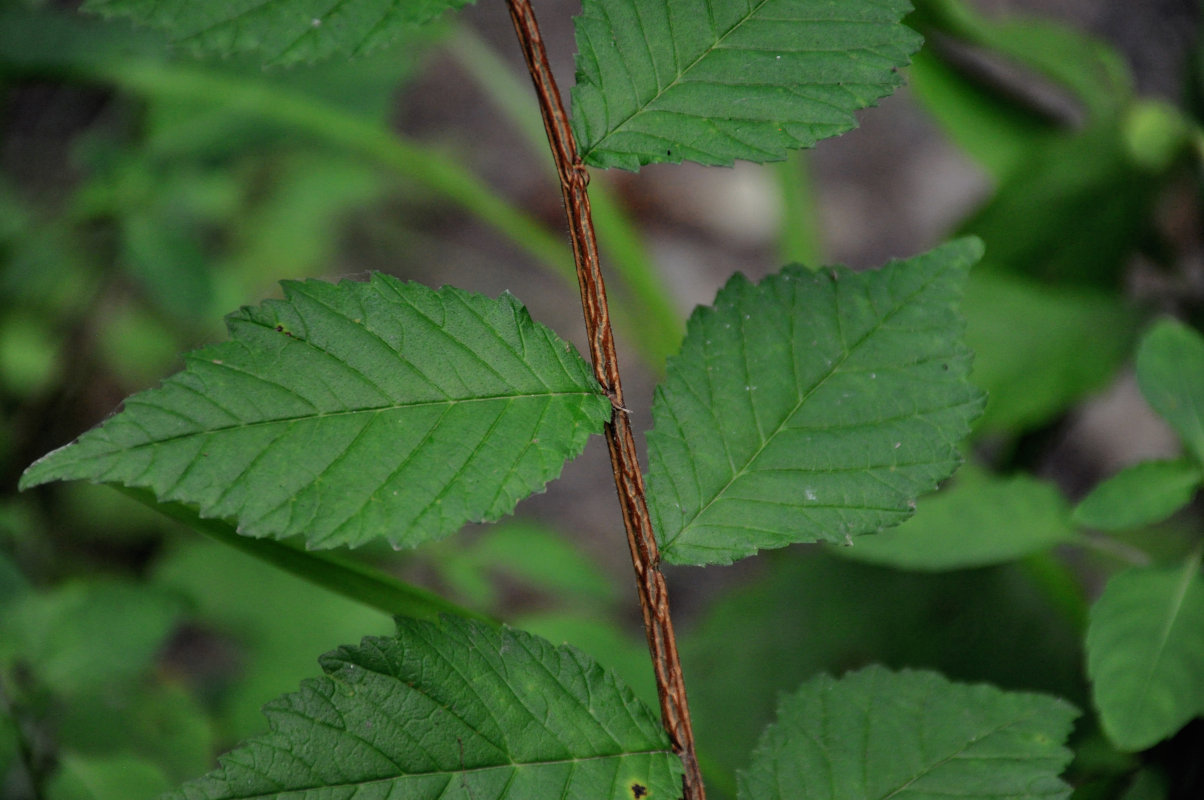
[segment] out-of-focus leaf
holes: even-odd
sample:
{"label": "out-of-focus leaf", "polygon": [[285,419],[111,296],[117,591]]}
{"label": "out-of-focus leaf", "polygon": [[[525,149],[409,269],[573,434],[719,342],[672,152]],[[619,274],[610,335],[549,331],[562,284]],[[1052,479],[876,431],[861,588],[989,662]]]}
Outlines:
{"label": "out-of-focus leaf", "polygon": [[346,58],[366,53],[395,41],[408,27],[427,23],[450,9],[465,6],[472,0],[427,0],[399,3],[392,0],[280,0],[266,4],[260,0],[230,0],[221,3],[195,2],[188,0],[86,0],[84,9],[108,16],[127,18],[165,31],[174,42],[193,51],[225,55],[254,51],[271,64],[282,65],[303,61],[310,62],[334,56]]}
{"label": "out-of-focus leaf", "polygon": [[900,85],[896,71],[920,45],[918,36],[899,22],[908,6],[900,0],[845,0],[838,4],[814,0],[719,4],[690,0],[648,4],[629,0],[586,0],[576,21],[577,83],[572,91],[573,129],[587,164],[633,170],[648,163],[689,161],[729,165],[736,159],[760,162],[783,159],[789,149],[804,147],[855,127],[853,112],[871,105]]}
{"label": "out-of-focus leaf", "polygon": [[1122,530],[1136,528],[1161,521],[1187,504],[1200,486],[1204,473],[1197,464],[1184,460],[1142,462],[1125,469],[1098,485],[1073,511],[1073,520],[1081,525],[1102,530]]}
{"label": "out-of-focus leaf", "polygon": [[202,516],[236,520],[243,535],[281,538],[302,533],[311,546],[360,545],[379,537],[404,546],[449,534],[468,521],[496,519],[553,477],[610,415],[611,407],[583,359],[507,294],[497,300],[446,287],[437,291],[376,273],[368,283],[285,282],[285,299],[245,308],[227,318],[232,341],[196,351],[186,359],[186,369],[155,388],[128,399],[122,412],[31,466],[22,477],[23,488],[58,479],[84,479],[150,490],[158,500],[196,505]]}
{"label": "out-of-focus leaf", "polygon": [[[15,603],[30,592],[31,588],[28,581],[6,551],[0,549],[0,608]],[[22,517],[24,517],[23,510],[15,503],[6,502],[0,505],[0,537],[17,539],[16,529],[24,526]]]}
{"label": "out-of-focus leaf", "polygon": [[1204,336],[1176,320],[1166,319],[1159,322],[1144,335],[1138,349],[1136,360],[1137,379],[1142,392],[1147,401],[1175,430],[1198,462],[1204,463]]}
{"label": "out-of-focus leaf", "polygon": [[668,361],[666,381],[658,388],[653,407],[654,428],[649,434],[649,507],[665,560],[671,563],[728,563],[761,549],[822,540],[838,542],[899,523],[911,515],[915,497],[936,487],[961,461],[955,445],[981,410],[983,395],[966,380],[971,356],[960,340],[964,324],[956,309],[966,272],[982,253],[979,242],[967,238],[871,272],[793,267],[754,285],[738,274],[720,291],[713,306],[695,310],[680,354]]}
{"label": "out-of-focus leaf", "polygon": [[836,549],[841,555],[858,560],[911,570],[945,570],[978,567],[1012,561],[1072,539],[1077,534],[1069,519],[1069,509],[1059,490],[1052,484],[1024,475],[996,479],[963,468],[951,486],[919,501],[916,515],[899,527],[856,540],[853,546]]}
{"label": "out-of-focus leaf", "polygon": [[1188,720],[1204,712],[1204,578],[1200,573],[1200,558],[1198,554],[1179,567],[1135,567],[1110,579],[1098,601],[1093,606],[1086,638],[1088,675],[1092,682],[1092,694],[1105,732],[1118,749],[1132,751],[1145,749],[1173,734]]}
{"label": "out-of-focus leaf", "polygon": [[740,774],[740,800],[876,800],[880,798],[929,798],[954,796],[968,800],[1042,800],[1069,797],[1072,788],[1058,778],[1073,753],[1063,745],[1079,712],[1071,705],[1057,698],[1029,693],[1005,692],[989,685],[958,685],[933,672],[892,672],[880,667],[871,667],[838,679],[820,675],[780,701],[776,723],[766,730],[755,751],[750,768]]}
{"label": "out-of-focus leaf", "polygon": [[1049,120],[1021,104],[1013,97],[980,85],[928,48],[915,55],[908,70],[908,84],[911,94],[920,100],[949,137],[995,180],[1003,179],[1026,160],[1034,149],[1042,147],[1056,132]]}
{"label": "out-of-focus leaf", "polygon": [[458,542],[432,552],[432,565],[454,588],[463,593],[478,607],[489,607],[498,600],[492,578],[503,576],[518,580],[524,587],[551,593],[562,603],[575,601],[593,606],[607,605],[615,599],[616,587],[608,574],[570,542],[565,535],[529,522],[519,520],[500,524],[483,533],[479,539],[467,546]]}
{"label": "out-of-focus leaf", "polygon": [[147,760],[132,755],[84,756],[68,753],[60,756],[57,770],[46,790],[47,800],[150,800],[159,796],[171,786],[167,778],[158,766]]}
{"label": "out-of-focus leaf", "polygon": [[1171,167],[1175,160],[1191,146],[1193,131],[1191,124],[1182,111],[1167,103],[1156,99],[1135,103],[1125,121],[1124,132],[1129,151],[1135,163],[1152,172],[1162,172]]}
{"label": "out-of-focus leaf", "polygon": [[877,662],[893,668],[911,667],[938,670],[952,679],[1053,693],[1081,704],[1087,700],[1082,674],[1082,631],[1055,608],[1018,566],[927,574],[913,573],[852,562],[806,548],[762,554],[752,565],[760,569],[758,582],[716,598],[699,624],[679,634],[697,741],[723,743],[712,754],[721,767],[731,771],[747,766],[749,752],[772,716],[778,696],[819,672],[839,672]]}
{"label": "out-of-focus leaf", "polygon": [[449,617],[440,624],[399,619],[397,638],[370,638],[321,657],[325,677],[306,681],[299,692],[277,699],[264,709],[273,731],[225,755],[219,769],[167,796],[176,800],[212,800],[365,789],[375,794],[434,799],[451,796],[487,800],[535,797],[671,800],[681,793],[681,766],[656,718],[617,678],[576,649],[555,646],[529,634]]}
{"label": "out-of-focus leaf", "polygon": [[258,733],[264,728],[260,707],[273,698],[295,688],[303,678],[313,673],[313,656],[364,635],[386,634],[393,628],[388,615],[320,588],[232,548],[193,537],[164,556],[156,565],[152,583],[188,597],[193,609],[191,620],[198,628],[237,648],[236,673],[224,675],[220,669],[208,679],[228,687],[220,696],[216,715],[223,740],[238,739]]}
{"label": "out-of-focus leaf", "polygon": [[294,278],[320,275],[339,260],[345,222],[381,198],[385,184],[380,169],[354,160],[302,151],[273,160],[273,192],[246,209],[230,226],[233,249],[223,271],[228,286],[237,288],[237,296],[224,296],[222,308],[236,307],[240,297],[252,296],[264,286],[273,284],[282,274]]}
{"label": "out-of-focus leaf", "polygon": [[1097,286],[1116,291],[1121,270],[1148,227],[1159,176],[1138,167],[1133,161],[1119,122],[1095,125],[1051,140],[1012,170],[989,201],[959,227],[962,232],[982,237],[986,245],[985,265],[1050,282]]}
{"label": "out-of-focus leaf", "polygon": [[1153,768],[1145,768],[1138,771],[1129,786],[1119,800],[1170,800],[1169,787],[1165,776]]}
{"label": "out-of-focus leaf", "polygon": [[1025,278],[979,267],[971,273],[962,305],[967,319],[966,341],[975,354],[972,381],[987,392],[987,407],[977,425],[978,431],[1012,433],[1040,425],[1092,392],[1101,389],[1130,355],[1137,317],[1116,298],[1099,291],[1066,287],[1051,289]]}
{"label": "out-of-focus leaf", "polygon": [[1132,77],[1123,56],[1105,42],[1067,25],[1045,19],[1016,17],[1006,18],[991,17],[978,13],[972,5],[962,0],[915,0],[917,12],[909,21],[924,31],[934,30],[983,47],[1039,74],[1070,91],[1076,101],[1082,104],[1091,118],[1096,120],[1116,116],[1132,97]]}
{"label": "out-of-focus leaf", "polygon": [[21,659],[44,686],[67,697],[134,680],[146,671],[181,615],[182,605],[179,595],[114,580],[73,581],[46,593],[29,594],[0,616],[0,656],[9,661]]}
{"label": "out-of-focus leaf", "polygon": [[59,368],[60,356],[60,343],[52,326],[45,320],[29,314],[17,312],[0,316],[0,383],[4,393],[24,398],[35,394],[47,387]]}
{"label": "out-of-focus leaf", "polygon": [[57,739],[74,752],[90,758],[112,758],[127,754],[135,754],[150,761],[173,782],[183,781],[210,768],[217,743],[211,720],[197,698],[181,683],[170,681],[140,684],[125,692],[108,691],[77,697],[58,711],[53,721]]}
{"label": "out-of-focus leaf", "polygon": [[116,308],[104,319],[104,325],[96,336],[97,351],[105,366],[129,390],[141,389],[153,384],[167,370],[179,365],[181,338],[164,318],[147,313],[138,306],[128,305]]}
{"label": "out-of-focus leaf", "polygon": [[179,318],[189,319],[211,308],[213,291],[211,271],[193,226],[188,219],[172,214],[170,209],[160,207],[144,213],[132,213],[125,216],[121,225],[124,242],[123,266],[165,312]]}

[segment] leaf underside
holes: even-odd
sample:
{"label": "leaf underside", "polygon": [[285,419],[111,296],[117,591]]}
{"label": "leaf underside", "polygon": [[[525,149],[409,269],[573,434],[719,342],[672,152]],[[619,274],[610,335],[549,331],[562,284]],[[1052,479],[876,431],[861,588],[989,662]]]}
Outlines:
{"label": "leaf underside", "polygon": [[124,17],[165,31],[175,43],[196,52],[223,55],[245,52],[257,52],[273,65],[309,62],[333,56],[350,57],[365,54],[395,41],[404,29],[431,21],[450,9],[462,7],[473,0],[272,0],[227,0],[223,2],[197,2],[193,0],[87,0],[82,8],[110,17]]}
{"label": "leaf underside", "polygon": [[303,682],[300,691],[280,698],[264,707],[272,731],[223,756],[219,769],[167,796],[173,800],[230,800],[253,797],[342,797],[481,800],[532,798],[673,800],[681,793],[681,766],[654,714],[608,671],[571,646],[556,647],[530,634],[446,616],[440,624],[400,619],[397,638],[367,638],[357,647],[342,647],[319,660],[327,676]]}
{"label": "leaf underside", "polygon": [[1199,666],[1204,663],[1204,579],[1200,575],[1198,558],[1181,567],[1157,567],[1133,568],[1111,579],[1092,609],[1086,639],[1088,674],[1092,682],[1092,692],[1105,733],[1121,750],[1142,750],[1175,733],[1186,722],[1196,715],[1204,715],[1204,687]]}
{"label": "leaf underside", "polygon": [[754,753],[751,768],[738,776],[740,800],[772,800],[805,797],[809,800],[865,800],[888,797],[903,800],[956,797],[968,800],[1035,800],[1069,797],[1072,789],[1057,777],[1073,755],[1062,745],[1078,712],[1062,700],[1037,694],[1005,692],[988,685],[953,684],[936,673],[911,671],[893,673],[881,667],[870,667],[837,680],[822,675],[781,700],[777,721],[767,729]]}
{"label": "leaf underside", "polygon": [[713,306],[700,308],[691,317],[682,351],[667,363],[667,378],[655,395],[649,446],[649,506],[666,562],[695,564],[728,563],[761,549],[815,541],[846,543],[850,537],[898,524],[912,514],[915,498],[952,473],[960,461],[956,446],[982,408],[983,396],[967,382],[971,355],[961,341],[963,323],[955,308],[967,271],[982,253],[978,240],[964,239],[877,271],[857,273],[839,267],[814,273],[795,266],[754,285],[738,274],[720,291]]}
{"label": "leaf underside", "polygon": [[586,163],[633,170],[644,164],[688,160],[711,165],[729,165],[736,159],[760,162],[783,159],[788,151],[856,127],[853,111],[873,105],[902,82],[896,72],[920,46],[920,37],[899,22],[911,6],[904,0],[750,0],[718,3],[707,0],[669,0],[652,4],[631,0],[586,0],[576,21],[577,83],[572,92],[572,125]]}
{"label": "leaf underside", "polygon": [[303,533],[310,547],[356,546],[380,537],[405,547],[454,532],[466,522],[495,519],[511,511],[519,500],[542,488],[609,418],[610,408],[585,362],[550,330],[536,323],[510,294],[496,300],[451,288],[434,290],[377,273],[369,282],[285,282],[285,299],[243,309],[227,318],[231,340],[188,355],[185,370],[153,389],[128,398],[122,411],[73,443],[38,460],[22,477],[23,488],[56,479],[81,479],[149,489],[158,500],[191,504],[205,517],[235,520],[243,535],[281,538]]}

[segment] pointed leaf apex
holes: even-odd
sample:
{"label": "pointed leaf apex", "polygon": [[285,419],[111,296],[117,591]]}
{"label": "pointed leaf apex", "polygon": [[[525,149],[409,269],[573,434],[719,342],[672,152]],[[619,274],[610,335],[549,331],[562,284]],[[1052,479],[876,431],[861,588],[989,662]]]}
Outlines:
{"label": "pointed leaf apex", "polygon": [[120,414],[32,465],[21,479],[23,488],[56,479],[81,479],[149,489],[158,500],[193,504],[203,517],[234,520],[243,535],[281,538],[303,533],[309,546],[360,545],[379,537],[404,547],[454,532],[466,522],[492,520],[510,512],[519,499],[541,489],[609,418],[610,406],[585,363],[568,344],[531,318],[512,297],[495,300],[453,288],[437,290],[378,274],[367,282],[284,282],[284,299],[244,308],[227,318],[232,340],[188,355],[185,370],[155,388],[129,398]]}
{"label": "pointed leaf apex", "polygon": [[873,105],[903,82],[897,71],[921,45],[921,36],[900,22],[912,6],[904,0],[858,0],[714,4],[697,0],[674,0],[651,4],[633,0],[584,0],[576,25],[578,82],[572,91],[572,125],[587,164],[633,170],[644,164],[689,160],[712,165],[731,165],[736,159],[757,162],[780,160],[792,149],[806,147],[855,127],[854,111]]}
{"label": "pointed leaf apex", "polygon": [[713,305],[695,310],[680,354],[670,359],[665,383],[657,390],[653,409],[654,427],[649,436],[649,504],[665,560],[670,563],[728,563],[761,549],[815,541],[846,543],[852,537],[901,523],[913,513],[915,498],[951,474],[961,460],[956,446],[983,408],[983,394],[969,384],[970,354],[962,341],[964,322],[956,310],[968,269],[982,252],[981,242],[968,237],[877,271],[855,272],[839,267],[812,272],[791,267],[756,284],[735,277],[720,291]]}

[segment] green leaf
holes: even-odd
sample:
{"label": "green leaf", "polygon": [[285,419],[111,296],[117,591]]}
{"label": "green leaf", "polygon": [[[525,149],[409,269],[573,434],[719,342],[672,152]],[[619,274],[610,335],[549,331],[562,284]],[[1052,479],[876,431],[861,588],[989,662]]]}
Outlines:
{"label": "green leaf", "polygon": [[949,138],[955,143],[995,180],[1001,180],[1023,162],[1033,150],[1042,146],[1055,135],[1056,128],[1051,120],[1022,104],[1010,93],[1000,92],[996,86],[987,86],[928,47],[915,54],[908,71],[909,92],[920,101]]}
{"label": "green leaf", "polygon": [[987,408],[976,426],[979,432],[1002,433],[1011,436],[1023,430],[1042,425],[1090,392],[1102,389],[1131,354],[1136,317],[1118,297],[1093,289],[1062,286],[1049,287],[1025,277],[987,268],[984,263],[971,273],[962,307],[967,319],[966,341],[976,355],[971,379],[988,393]]}
{"label": "green leaf", "polygon": [[983,396],[966,381],[971,356],[960,340],[963,323],[954,309],[968,268],[981,255],[981,243],[967,238],[877,271],[857,273],[839,267],[814,273],[795,266],[754,285],[738,274],[719,292],[714,305],[694,311],[681,353],[669,361],[666,381],[657,391],[653,407],[654,428],[649,434],[649,506],[665,560],[671,563],[728,563],[762,549],[815,541],[844,542],[850,537],[900,523],[913,513],[915,496],[932,489],[960,463],[956,445],[982,407]]}
{"label": "green leaf", "polygon": [[1204,475],[1199,466],[1185,460],[1141,462],[1125,469],[1100,484],[1074,509],[1073,520],[1081,525],[1102,530],[1122,530],[1142,527],[1161,521],[1186,505],[1200,487]]}
{"label": "green leaf", "polygon": [[658,699],[655,675],[650,661],[647,643],[638,627],[625,626],[604,615],[552,610],[520,615],[517,622],[525,630],[550,641],[567,643],[587,653],[607,669],[612,671],[630,687],[637,697],[651,707],[657,707]]}
{"label": "green leaf", "polygon": [[47,593],[29,594],[9,608],[0,608],[0,661],[26,660],[40,682],[68,698],[134,682],[146,673],[180,617],[183,603],[176,593],[148,589],[129,583],[109,579],[69,582]]}
{"label": "green leaf", "polygon": [[[275,697],[295,689],[300,681],[314,673],[314,656],[366,635],[390,635],[396,628],[389,616],[311,584],[245,553],[201,537],[186,537],[154,564],[153,585],[170,589],[189,598],[192,613],[189,620],[221,645],[237,652],[236,664],[215,665],[216,681],[224,690],[211,699],[221,741],[230,742],[261,733],[265,727],[260,708]],[[189,771],[189,777],[209,768],[211,756],[200,770]]]}
{"label": "green leaf", "polygon": [[[114,756],[134,754],[149,760],[167,775],[166,786],[159,788],[160,792],[211,768],[217,743],[213,724],[193,681],[201,678],[195,671],[183,680],[179,662],[168,657],[167,667],[153,675],[158,680],[137,682],[124,692],[115,692],[108,686],[101,692],[72,698],[71,703],[61,703],[51,722],[58,742],[75,752],[92,756]],[[216,686],[214,673],[206,670],[204,679],[207,686]],[[173,655],[180,653],[177,642]],[[196,668],[193,661],[186,669]],[[240,659],[237,667],[245,665]]]}
{"label": "green leaf", "polygon": [[1204,712],[1204,578],[1199,573],[1200,560],[1198,555],[1180,567],[1136,567],[1111,578],[1092,609],[1086,638],[1088,675],[1093,682],[1093,695],[1106,735],[1121,750],[1142,750],[1175,733],[1185,722]]}
{"label": "green leaf", "polygon": [[121,754],[106,756],[83,756],[69,752],[61,755],[57,770],[47,787],[46,796],[48,800],[150,800],[160,795],[171,786],[162,770],[152,762],[130,754]]}
{"label": "green leaf", "polygon": [[285,282],[285,299],[243,309],[227,318],[232,341],[197,351],[186,358],[186,368],[156,388],[129,398],[122,413],[30,466],[21,480],[23,488],[57,479],[84,479],[150,489],[157,499],[195,505],[205,517],[237,519],[242,535],[281,538],[302,533],[311,547],[358,545],[382,537],[401,547],[449,534],[468,521],[497,519],[558,474],[565,459],[577,454],[610,415],[610,407],[584,361],[508,294],[494,300],[452,288],[433,290],[377,273],[366,283]]}
{"label": "green leaf", "polygon": [[981,46],[1045,77],[1071,92],[1075,100],[1081,103],[1092,120],[1116,116],[1133,97],[1133,80],[1123,55],[1102,40],[1062,23],[1040,18],[1017,16],[1009,17],[987,16],[976,11],[973,4],[959,0],[916,0],[917,14],[910,22],[920,23],[925,30],[934,26],[937,33]]}
{"label": "green leaf", "polygon": [[1139,346],[1136,359],[1137,378],[1142,392],[1147,401],[1174,429],[1197,460],[1204,462],[1204,336],[1181,323],[1168,318],[1157,323],[1143,338]]}
{"label": "green leaf", "polygon": [[516,582],[527,590],[548,593],[554,597],[557,605],[574,604],[592,608],[609,605],[617,593],[617,587],[596,559],[590,558],[563,533],[527,521],[517,520],[492,526],[469,546],[455,540],[440,548],[426,551],[441,580],[469,599],[477,607],[493,607],[500,601],[494,579],[503,576],[509,580],[502,583],[502,588]]}
{"label": "green leaf", "polygon": [[1016,560],[1074,538],[1077,532],[1069,523],[1069,509],[1059,490],[1053,485],[1025,475],[997,478],[970,473],[963,469],[952,486],[920,501],[916,515],[898,528],[861,538],[851,547],[838,548],[839,554],[858,560],[911,570],[949,570],[984,566]]}
{"label": "green leaf", "polygon": [[952,679],[1050,693],[1084,704],[1088,699],[1082,667],[1082,629],[1033,586],[1032,580],[1016,565],[938,573],[906,572],[838,559],[829,548],[769,552],[757,559],[758,581],[713,598],[703,618],[678,638],[691,684],[689,697],[698,742],[723,742],[713,755],[730,772],[744,767],[761,733],[772,720],[779,697],[820,672],[843,671],[871,663],[938,671]]}
{"label": "green leaf", "polygon": [[1053,138],[1026,154],[1026,158],[1012,169],[991,199],[960,227],[962,233],[980,236],[986,242],[986,264],[1048,282],[1098,286],[1115,292],[1124,268],[1149,227],[1151,211],[1162,178],[1135,163],[1119,120],[1093,125],[1079,132]]}
{"label": "green leaf", "polygon": [[1078,712],[1065,701],[1038,694],[1004,692],[992,686],[954,684],[935,673],[911,671],[893,673],[881,667],[870,667],[837,680],[821,675],[781,701],[776,723],[766,730],[754,754],[750,769],[739,776],[741,800],[770,800],[805,797],[809,800],[856,800],[876,798],[934,798],[955,796],[969,800],[1012,800],[1068,797],[1072,789],[1057,778],[1073,754],[1062,745]]}
{"label": "green leaf", "polygon": [[350,57],[364,54],[397,39],[405,28],[431,21],[449,9],[465,6],[472,0],[296,0],[229,0],[220,3],[185,0],[86,0],[83,9],[111,17],[127,17],[165,31],[175,43],[198,53],[230,54],[249,51],[260,52],[268,63],[281,65],[332,57]]}
{"label": "green leaf", "polygon": [[573,129],[587,164],[636,170],[642,164],[691,160],[706,164],[730,164],[736,159],[760,162],[783,159],[789,149],[807,146],[855,127],[854,111],[874,104],[902,82],[896,71],[919,46],[921,38],[899,22],[910,6],[903,0],[847,0],[843,2],[767,0],[727,3],[680,0],[651,4],[628,0],[586,0],[576,21],[577,84],[572,91]]}
{"label": "green leaf", "polygon": [[[144,490],[120,489],[125,494],[204,535],[331,592],[393,616],[405,616],[433,619],[444,613],[483,618],[478,612],[458,606],[427,590],[404,582],[384,571],[332,554],[302,549],[293,542],[281,542],[265,539],[254,539],[239,535],[234,527],[220,520],[200,518],[191,508],[175,503],[155,503]],[[292,599],[296,593],[285,592]]]}
{"label": "green leaf", "polygon": [[554,646],[529,634],[448,617],[439,624],[400,619],[397,638],[369,638],[357,647],[343,647],[320,659],[327,676],[304,682],[299,692],[278,699],[265,708],[272,731],[224,756],[221,768],[167,796],[179,800],[220,800],[258,796],[315,796],[329,792],[365,792],[413,799],[451,797],[493,800],[502,798],[629,799],[671,800],[681,793],[681,766],[655,716],[620,681],[575,648]]}

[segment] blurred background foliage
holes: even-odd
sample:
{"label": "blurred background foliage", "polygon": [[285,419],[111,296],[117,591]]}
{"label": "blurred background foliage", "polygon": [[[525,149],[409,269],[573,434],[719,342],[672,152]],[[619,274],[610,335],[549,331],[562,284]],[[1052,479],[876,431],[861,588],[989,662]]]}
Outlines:
{"label": "blurred background foliage", "polygon": [[[318,653],[392,628],[389,618],[173,524],[106,487],[58,485],[18,496],[15,479],[34,458],[68,441],[179,365],[182,352],[221,336],[222,314],[275,293],[280,278],[356,276],[372,269],[489,293],[511,288],[541,320],[581,342],[569,253],[537,116],[501,6],[472,8],[364,60],[268,71],[247,60],[192,61],[152,33],[78,14],[72,3],[8,0],[0,4],[0,538],[0,797],[61,800],[147,797],[208,769],[219,751],[264,728],[258,707],[314,672]],[[941,560],[940,544],[970,534],[957,504],[933,512],[934,557],[909,571],[813,546],[770,553],[736,568],[672,573],[685,666],[712,797],[734,796],[735,778],[780,693],[819,671],[837,672],[871,662],[939,668],[951,677],[1059,693],[1088,710],[1082,637],[1088,605],[1107,576],[1129,562],[1182,556],[1200,537],[1199,505],[1092,548],[1068,519],[1070,504],[1106,475],[1143,458],[1176,454],[1177,442],[1138,397],[1130,369],[1137,336],[1161,313],[1204,325],[1204,262],[1200,233],[1204,57],[1194,3],[1057,3],[1058,16],[1018,16],[1019,4],[921,0],[909,21],[928,38],[901,93],[863,116],[863,129],[778,165],[720,170],[649,168],[637,175],[594,175],[595,204],[637,424],[647,424],[651,388],[692,304],[706,301],[733,269],[759,276],[785,262],[873,264],[917,252],[958,231],[978,234],[988,245],[964,301],[977,381],[991,397],[967,454],[974,467],[951,484],[974,509],[1002,490],[997,512],[972,523],[1044,531],[1040,553]],[[530,631],[589,650],[655,703],[605,458],[594,445],[547,494],[523,503],[516,520],[404,554],[369,547],[353,557]],[[1199,797],[1204,737],[1199,720],[1150,752],[1134,755],[1114,751],[1089,717],[1076,734],[1076,798]],[[571,3],[547,2],[539,10],[562,84],[571,76]]]}

